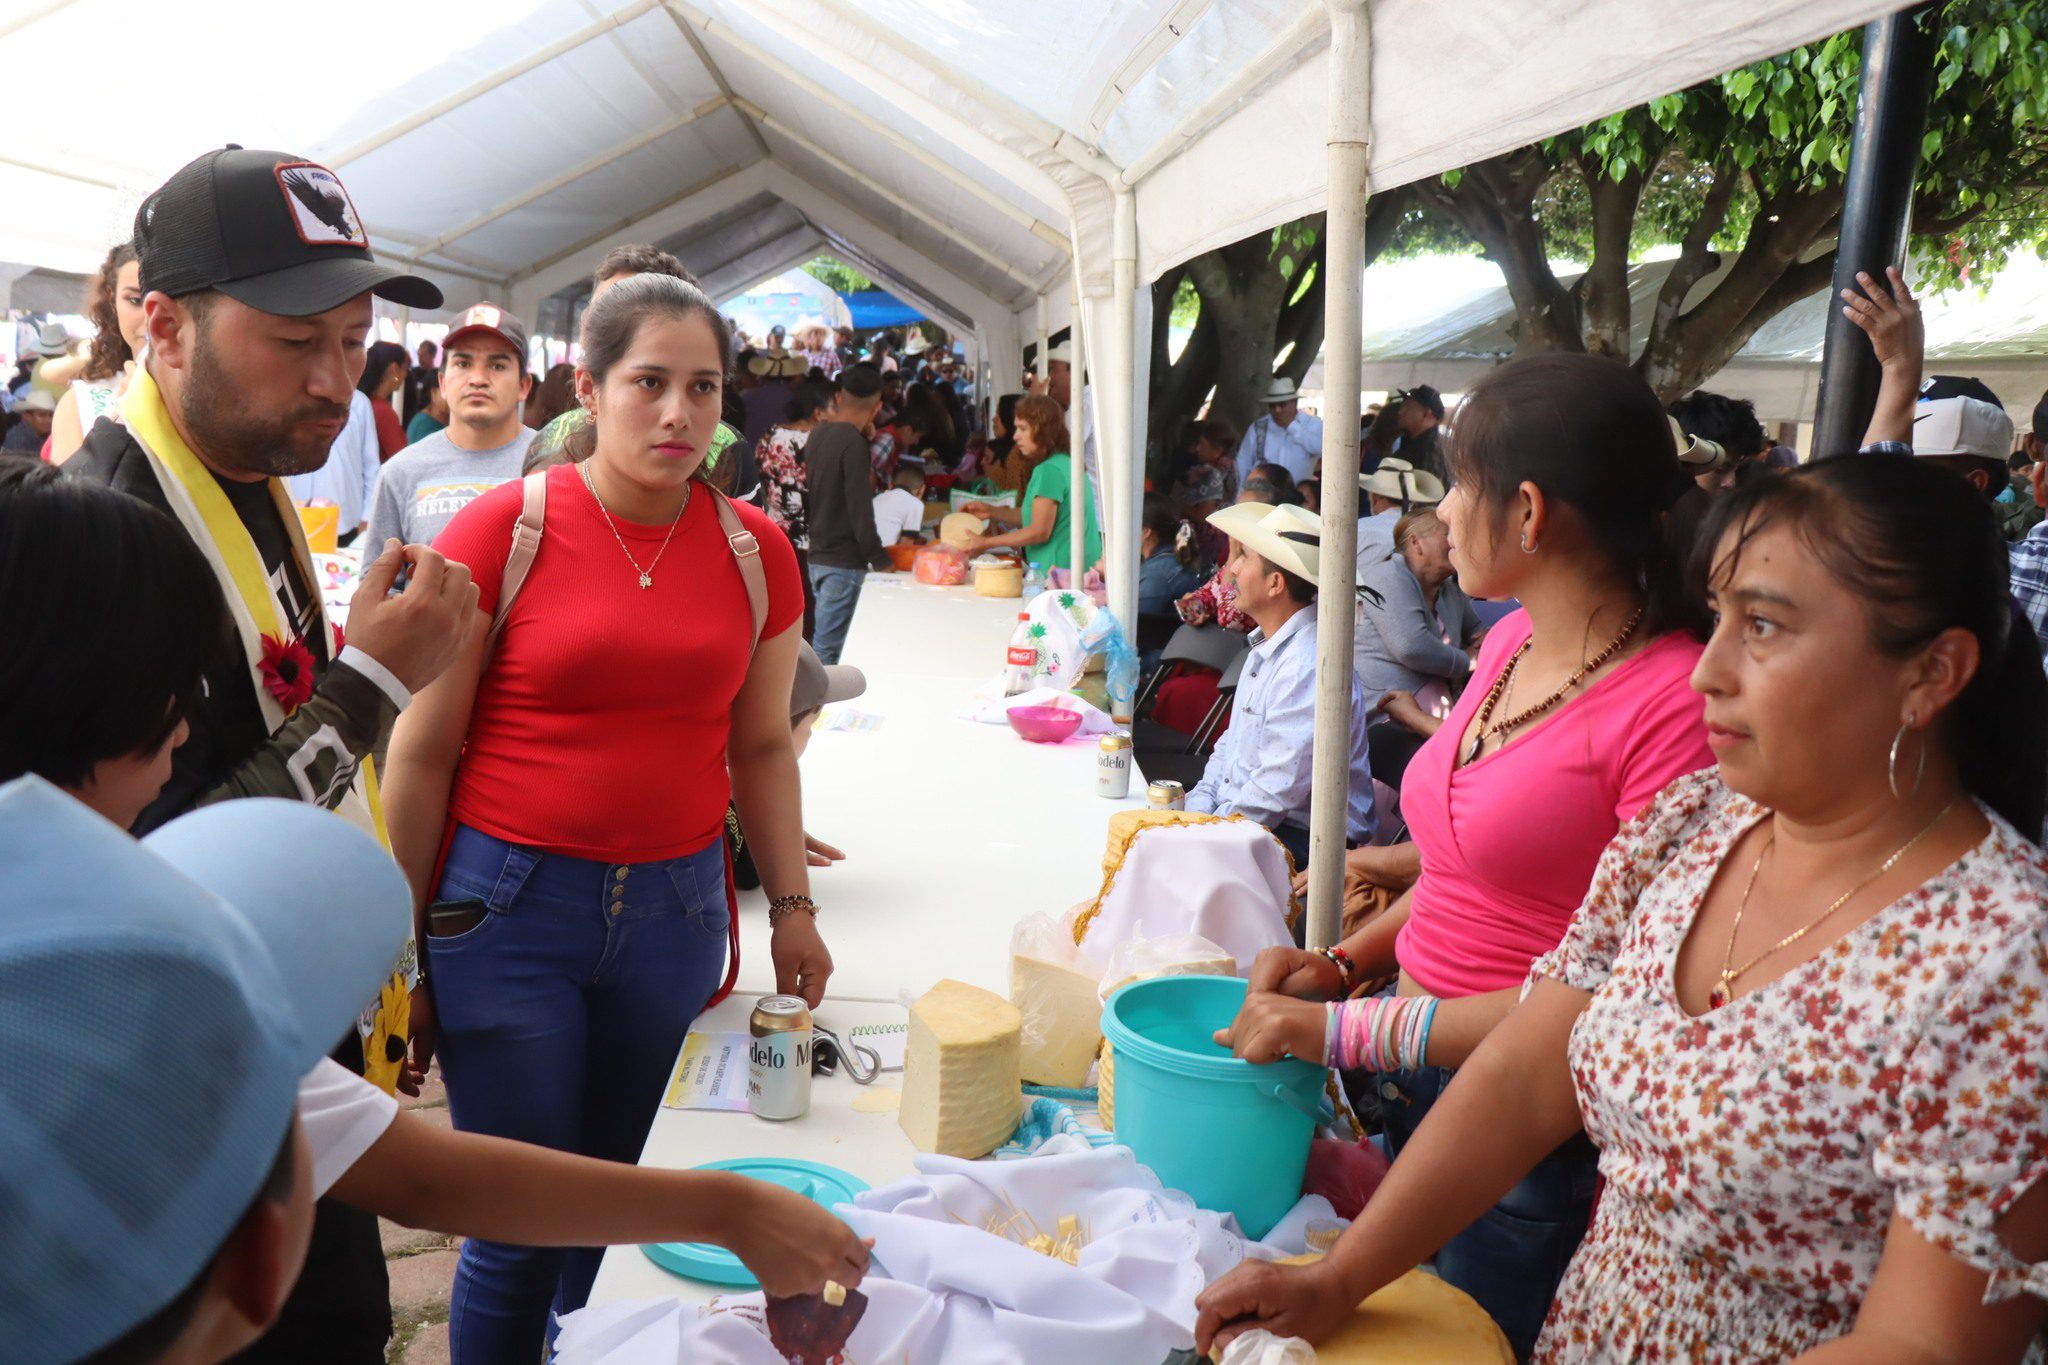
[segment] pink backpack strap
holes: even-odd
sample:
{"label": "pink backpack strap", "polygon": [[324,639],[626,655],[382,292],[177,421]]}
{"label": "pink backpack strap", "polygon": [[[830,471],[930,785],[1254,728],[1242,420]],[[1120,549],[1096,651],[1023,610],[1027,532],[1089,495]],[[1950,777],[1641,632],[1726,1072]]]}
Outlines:
{"label": "pink backpack strap", "polygon": [[746,590],[752,617],[752,638],[750,642],[750,657],[764,631],[768,607],[768,590],[757,538],[742,523],[729,498],[715,490],[707,490],[713,492],[719,523],[731,547]]}
{"label": "pink backpack strap", "polygon": [[533,565],[544,530],[547,470],[543,469],[527,475],[523,479],[523,503],[521,512],[513,528],[511,544],[505,564],[493,619],[486,641],[487,653],[494,648],[496,639],[507,619],[510,607],[518,595]]}

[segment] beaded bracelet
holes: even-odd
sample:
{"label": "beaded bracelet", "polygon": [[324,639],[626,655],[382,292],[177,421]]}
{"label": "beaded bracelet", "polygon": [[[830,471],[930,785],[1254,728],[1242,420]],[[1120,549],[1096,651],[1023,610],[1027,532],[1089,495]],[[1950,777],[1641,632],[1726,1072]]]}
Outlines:
{"label": "beaded bracelet", "polygon": [[1318,954],[1338,967],[1340,974],[1341,988],[1347,996],[1356,986],[1356,965],[1342,947],[1335,945],[1314,950]]}
{"label": "beaded bracelet", "polygon": [[1340,1070],[1413,1071],[1427,1065],[1428,1042],[1439,1000],[1428,996],[1395,996],[1331,1003],[1326,1028],[1325,1064]]}
{"label": "beaded bracelet", "polygon": [[815,920],[819,909],[814,901],[806,895],[788,895],[771,899],[768,918],[771,930],[776,927],[791,914],[800,911],[808,912]]}

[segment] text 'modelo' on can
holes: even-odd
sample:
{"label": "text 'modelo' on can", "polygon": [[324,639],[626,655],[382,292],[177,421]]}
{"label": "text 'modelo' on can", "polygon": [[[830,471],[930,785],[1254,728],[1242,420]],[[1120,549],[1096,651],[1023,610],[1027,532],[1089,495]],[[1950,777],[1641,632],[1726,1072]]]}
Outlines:
{"label": "text 'modelo' on can", "polygon": [[812,1017],[803,998],[778,994],[760,999],[750,1017],[748,1102],[753,1115],[772,1120],[788,1120],[806,1115],[810,1104],[813,1034]]}
{"label": "text 'modelo' on can", "polygon": [[1107,799],[1123,799],[1128,797],[1133,756],[1132,740],[1129,735],[1121,732],[1102,735],[1098,743],[1096,778],[1096,794]]}

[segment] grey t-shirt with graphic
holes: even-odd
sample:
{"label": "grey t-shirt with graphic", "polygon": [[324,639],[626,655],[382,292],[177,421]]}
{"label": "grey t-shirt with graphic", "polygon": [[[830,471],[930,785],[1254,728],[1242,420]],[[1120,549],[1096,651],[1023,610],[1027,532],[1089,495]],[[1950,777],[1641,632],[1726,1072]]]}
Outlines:
{"label": "grey t-shirt with graphic", "polygon": [[379,552],[386,539],[395,536],[407,544],[429,545],[459,510],[488,490],[520,476],[526,449],[536,433],[523,427],[511,442],[490,450],[470,451],[456,446],[445,430],[436,432],[396,453],[381,469],[363,543],[368,556]]}

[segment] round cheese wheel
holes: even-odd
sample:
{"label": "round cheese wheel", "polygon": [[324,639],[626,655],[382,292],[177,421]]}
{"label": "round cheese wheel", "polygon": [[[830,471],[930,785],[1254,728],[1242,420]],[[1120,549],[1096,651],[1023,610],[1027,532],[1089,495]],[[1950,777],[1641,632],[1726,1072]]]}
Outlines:
{"label": "round cheese wheel", "polygon": [[939,538],[943,543],[959,548],[964,548],[970,538],[980,536],[986,531],[987,523],[984,519],[965,512],[951,512],[940,521]]}
{"label": "round cheese wheel", "polygon": [[[1468,1294],[1417,1268],[1366,1299],[1354,1315],[1314,1348],[1321,1365],[1493,1365],[1514,1365],[1515,1355],[1496,1323]],[[1289,1257],[1283,1264],[1309,1264],[1320,1256]]]}

